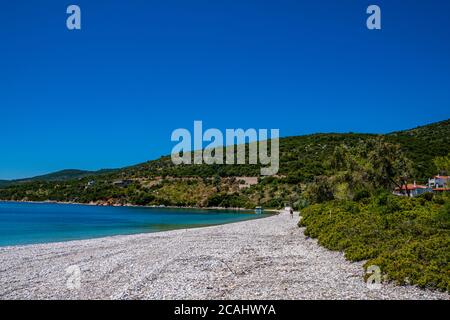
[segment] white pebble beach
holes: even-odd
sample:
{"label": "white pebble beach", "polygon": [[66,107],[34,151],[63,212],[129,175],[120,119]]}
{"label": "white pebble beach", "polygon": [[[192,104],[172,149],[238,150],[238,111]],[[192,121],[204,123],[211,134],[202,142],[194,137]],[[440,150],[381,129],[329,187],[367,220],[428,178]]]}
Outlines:
{"label": "white pebble beach", "polygon": [[[305,237],[302,228],[297,227],[298,213],[292,218],[286,211],[270,217],[215,226],[135,235],[115,236],[95,239],[0,248],[0,299],[446,299],[450,299],[447,293],[420,289],[412,286],[398,286],[383,283],[380,289],[369,289],[363,279],[363,263],[354,263],[347,261],[342,253],[330,251],[318,245],[317,241]],[[68,285],[71,275],[66,271],[71,265],[80,270],[79,287]]]}

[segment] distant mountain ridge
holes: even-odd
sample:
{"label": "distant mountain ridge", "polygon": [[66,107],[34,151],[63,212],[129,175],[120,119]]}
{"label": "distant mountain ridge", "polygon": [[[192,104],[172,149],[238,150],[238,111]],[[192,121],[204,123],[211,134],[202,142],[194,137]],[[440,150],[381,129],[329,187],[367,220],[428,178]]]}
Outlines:
{"label": "distant mountain ridge", "polygon": [[64,181],[76,179],[80,179],[85,177],[94,175],[114,172],[117,169],[103,169],[95,171],[82,170],[76,169],[66,169],[58,171],[52,173],[41,175],[28,178],[8,180],[0,180],[0,186],[6,186],[19,183],[24,183],[36,181]]}

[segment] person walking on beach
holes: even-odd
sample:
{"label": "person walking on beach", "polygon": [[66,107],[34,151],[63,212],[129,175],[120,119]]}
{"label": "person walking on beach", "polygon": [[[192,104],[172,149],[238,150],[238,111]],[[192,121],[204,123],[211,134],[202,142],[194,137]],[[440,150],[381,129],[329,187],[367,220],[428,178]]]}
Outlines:
{"label": "person walking on beach", "polygon": [[294,209],[290,208],[290,213],[292,219],[293,217],[293,210]]}

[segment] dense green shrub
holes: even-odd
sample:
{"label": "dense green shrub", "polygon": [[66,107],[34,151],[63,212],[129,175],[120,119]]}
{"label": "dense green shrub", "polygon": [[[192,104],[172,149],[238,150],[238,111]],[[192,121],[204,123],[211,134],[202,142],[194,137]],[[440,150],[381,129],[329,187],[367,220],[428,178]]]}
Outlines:
{"label": "dense green shrub", "polygon": [[448,291],[450,287],[450,201],[448,197],[444,196],[413,198],[393,196],[383,192],[377,196],[372,197],[368,203],[351,201],[333,201],[321,204],[311,205],[302,211],[302,218],[298,225],[306,227],[305,234],[318,239],[319,243],[329,249],[343,251],[346,258],[352,261],[368,260],[364,266],[378,265],[389,280],[402,284],[413,284],[423,287],[435,288]]}

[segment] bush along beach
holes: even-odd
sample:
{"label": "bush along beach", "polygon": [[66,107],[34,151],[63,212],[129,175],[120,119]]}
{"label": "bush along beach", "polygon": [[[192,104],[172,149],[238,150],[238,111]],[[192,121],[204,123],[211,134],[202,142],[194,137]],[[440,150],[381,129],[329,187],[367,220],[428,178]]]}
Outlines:
{"label": "bush along beach", "polygon": [[374,265],[379,266],[386,279],[401,285],[408,284],[418,285],[423,288],[431,288],[450,291],[450,199],[444,196],[428,197],[422,196],[417,198],[399,197],[384,193],[375,196],[357,201],[343,200],[335,200],[324,203],[312,205],[302,210],[302,218],[299,225],[305,227],[305,235],[317,238],[319,243],[327,248],[344,252],[346,258],[352,261],[359,261],[366,260],[365,268]]}

